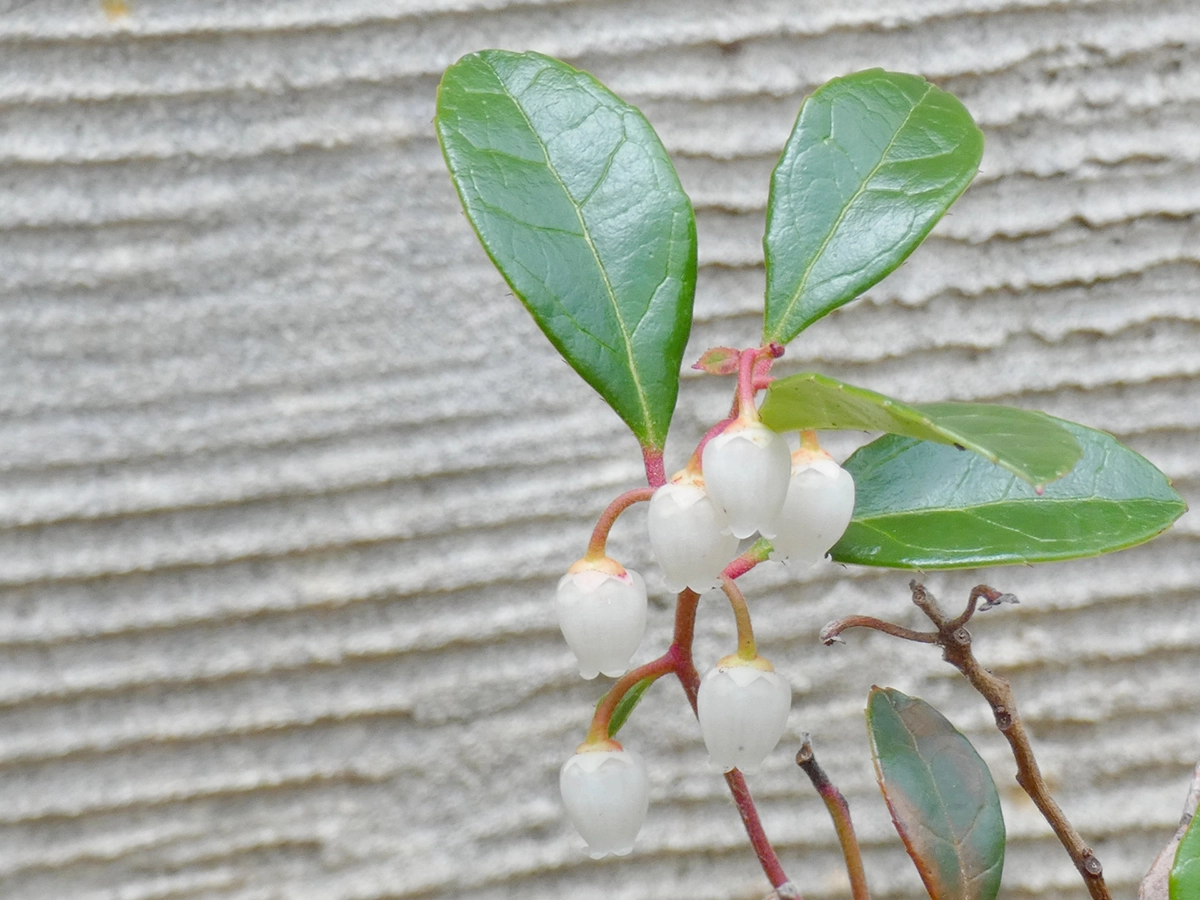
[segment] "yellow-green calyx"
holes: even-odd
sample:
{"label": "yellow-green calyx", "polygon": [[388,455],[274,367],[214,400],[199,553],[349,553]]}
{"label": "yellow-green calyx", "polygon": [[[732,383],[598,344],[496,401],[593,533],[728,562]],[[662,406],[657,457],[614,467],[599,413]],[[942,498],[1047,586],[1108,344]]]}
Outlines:
{"label": "yellow-green calyx", "polygon": [[720,659],[717,663],[717,668],[745,667],[754,668],[763,671],[774,671],[773,665],[764,657],[757,655],[751,660],[737,654],[733,654]]}
{"label": "yellow-green calyx", "polygon": [[625,567],[615,560],[607,556],[592,558],[585,556],[571,565],[568,570],[568,574],[578,574],[589,571],[596,571],[616,577],[623,577],[627,574]]}
{"label": "yellow-green calyx", "polygon": [[615,740],[610,738],[604,738],[593,742],[591,741],[586,741],[578,745],[575,750],[576,754],[594,752],[619,752],[623,750],[623,746]]}

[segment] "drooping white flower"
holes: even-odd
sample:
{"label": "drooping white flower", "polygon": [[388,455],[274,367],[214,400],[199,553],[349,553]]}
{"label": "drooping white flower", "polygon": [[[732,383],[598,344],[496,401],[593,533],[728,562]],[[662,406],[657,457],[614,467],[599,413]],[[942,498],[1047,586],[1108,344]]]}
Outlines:
{"label": "drooping white flower", "polygon": [[776,521],[776,534],[772,541],[775,551],[795,563],[812,565],[819,562],[844,533],[852,517],[855,503],[855,486],[852,476],[823,451],[802,448],[793,455],[792,472],[784,505]]}
{"label": "drooping white flower", "polygon": [[769,538],[773,536],[776,518],[785,498],[791,465],[789,449],[780,435],[758,422],[738,419],[719,435],[709,440],[702,453],[702,469],[707,491],[732,532],[738,539],[748,537],[756,531]]}
{"label": "drooping white flower", "polygon": [[615,677],[624,674],[643,637],[646,626],[648,602],[646,587],[642,578],[636,571],[626,569],[614,560],[606,557],[600,560],[580,559],[559,581],[556,594],[556,609],[560,628],[567,643],[579,662],[580,674],[586,679],[595,678],[600,672]]}
{"label": "drooping white flower", "polygon": [[752,663],[733,657],[727,657],[703,676],[698,694],[698,716],[703,737],[712,763],[725,771],[735,768],[744,770],[757,767],[776,746],[784,731],[791,703],[791,686],[760,657]]}
{"label": "drooping white flower", "polygon": [[669,589],[675,593],[688,587],[697,592],[703,592],[715,584],[720,573],[736,553],[739,542],[737,537],[726,532],[724,518],[719,514],[705,490],[703,480],[684,471],[656,490],[649,504],[648,526],[651,548],[663,572]]}
{"label": "drooping white flower", "polygon": [[560,790],[568,815],[576,829],[588,844],[591,857],[597,859],[610,854],[621,856],[629,853],[647,812],[649,800],[648,774],[644,760],[635,751],[616,749],[578,752],[563,764],[560,774]]}

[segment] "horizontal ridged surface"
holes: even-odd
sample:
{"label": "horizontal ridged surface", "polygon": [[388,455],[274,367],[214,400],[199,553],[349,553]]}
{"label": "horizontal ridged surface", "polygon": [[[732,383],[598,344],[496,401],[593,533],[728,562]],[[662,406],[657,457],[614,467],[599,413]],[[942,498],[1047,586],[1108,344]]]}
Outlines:
{"label": "horizontal ridged surface", "polygon": [[[924,74],[961,97],[988,136],[980,178],[910,261],[867,296],[810,330],[779,365],[784,373],[809,367],[913,401],[974,399],[1036,407],[1113,432],[1166,470],[1194,507],[1200,492],[1200,16],[1191,0],[977,0],[723,3],[442,0],[258,3],[129,0],[128,5],[45,1],[0,4],[0,894],[25,900],[381,900],[399,898],[755,898],[767,889],[676,685],[653,690],[624,733],[650,760],[653,806],[633,857],[594,864],[583,855],[557,800],[556,769],[581,737],[602,684],[580,682],[555,627],[548,599],[607,499],[640,480],[640,455],[616,417],[558,360],[488,263],[460,212],[430,126],[440,70],[478,47],[538,48],[589,70],[648,113],[697,205],[701,268],[689,363],[707,346],[753,343],[760,331],[766,181],[804,94],[828,77],[874,65]],[[1047,567],[930,576],[930,588],[950,604],[984,579],[1024,600],[980,619],[975,632],[980,659],[1012,681],[1052,787],[1104,863],[1115,893],[1128,897],[1175,823],[1200,745],[1200,527],[1191,513],[1158,542],[1110,557]],[[871,683],[887,684],[933,701],[967,732],[995,771],[1010,829],[1006,898],[1084,897],[1072,869],[1023,793],[986,708],[929,650],[870,634],[826,650],[815,639],[825,621],[855,611],[915,624],[903,575],[829,567],[797,575],[772,564],[745,579],[761,645],[797,688],[787,739],[750,783],[786,867],[807,898],[847,896],[836,843],[822,807],[789,760],[804,731],[852,804],[876,897],[922,896],[874,786],[861,711]],[[686,373],[668,457],[675,466],[728,404],[728,382]],[[703,599],[696,654],[706,664],[733,648],[733,621],[717,596]],[[663,594],[634,510],[615,530],[612,547]],[[672,611],[655,604],[641,660],[665,646]]]}

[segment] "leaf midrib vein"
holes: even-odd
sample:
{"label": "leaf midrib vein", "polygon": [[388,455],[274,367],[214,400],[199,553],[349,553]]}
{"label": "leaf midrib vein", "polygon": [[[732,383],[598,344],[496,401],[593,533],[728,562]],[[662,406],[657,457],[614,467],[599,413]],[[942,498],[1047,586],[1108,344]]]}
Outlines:
{"label": "leaf midrib vein", "polygon": [[[489,68],[525,122],[543,154],[547,168],[566,196],[580,223],[582,235],[592,255],[606,291],[618,324],[628,362],[628,367],[636,389],[637,396],[648,438],[653,440],[655,436],[653,419],[650,413],[634,355],[630,333],[624,319],[611,282],[583,217],[581,205],[577,203],[550,160],[548,149],[540,134],[536,130],[517,96],[513,94],[494,67],[489,64]],[[624,131],[624,120],[621,127]]]}
{"label": "leaf midrib vein", "polygon": [[778,328],[782,328],[794,312],[798,300],[816,266],[852,205],[866,190],[869,183],[883,165],[901,132],[907,125],[934,87],[927,83],[925,91],[912,107],[893,135],[881,154],[878,162],[861,182],[858,188],[842,207],[837,219],[828,231],[809,264],[806,268],[799,284],[793,293],[783,313],[778,320],[779,325],[772,339],[778,340],[780,336]]}
{"label": "leaf midrib vein", "polygon": [[[908,739],[913,753],[920,762],[934,787],[938,807],[948,830],[952,836],[948,841],[928,826],[925,826],[927,830],[953,847],[958,864],[958,871],[961,880],[968,883],[972,880],[968,874],[962,852],[963,841],[958,835],[940,786],[929,762],[922,754],[916,740],[907,723],[896,710],[897,718],[901,721],[905,735]],[[971,827],[978,818],[978,811]]]}

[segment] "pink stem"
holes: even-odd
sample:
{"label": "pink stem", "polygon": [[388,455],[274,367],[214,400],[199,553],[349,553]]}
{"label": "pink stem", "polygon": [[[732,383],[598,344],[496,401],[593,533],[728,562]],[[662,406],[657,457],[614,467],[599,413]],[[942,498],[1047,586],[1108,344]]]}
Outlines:
{"label": "pink stem", "polygon": [[[724,775],[753,848],[766,875],[773,887],[778,888],[790,882],[764,830],[754,802],[741,772],[735,769]],[[685,691],[694,712],[698,710],[697,701],[700,679],[692,658],[695,621],[699,595],[692,590],[685,590],[678,595],[674,639],[672,646],[667,655],[674,655],[676,660],[674,671]]]}
{"label": "pink stem", "polygon": [[597,709],[585,742],[595,744],[609,739],[609,729],[612,715],[620,701],[629,690],[639,682],[647,678],[658,678],[675,671],[678,661],[673,646],[661,657],[629,671],[617,681],[603,699]]}
{"label": "pink stem", "polygon": [[708,442],[723,432],[728,425],[737,417],[732,414],[727,418],[722,420],[710,428],[702,438],[689,459],[687,469],[694,472],[701,472],[701,461],[704,448]]}
{"label": "pink stem", "polygon": [[613,500],[601,515],[593,531],[585,558],[591,560],[603,559],[606,555],[606,543],[609,532],[617,517],[627,508],[637,502],[649,500],[654,492],[654,488],[639,488],[625,492]]}
{"label": "pink stem", "polygon": [[767,539],[760,538],[744,552],[729,563],[723,571],[722,575],[730,579],[736,579],[747,573],[758,564],[768,560],[772,547]]}
{"label": "pink stem", "polygon": [[739,416],[754,421],[758,418],[755,403],[755,372],[756,364],[759,358],[760,348],[742,350],[739,362],[738,385],[738,395]]}
{"label": "pink stem", "polygon": [[647,482],[651,488],[657,488],[666,483],[663,453],[662,449],[645,446],[642,448]]}

